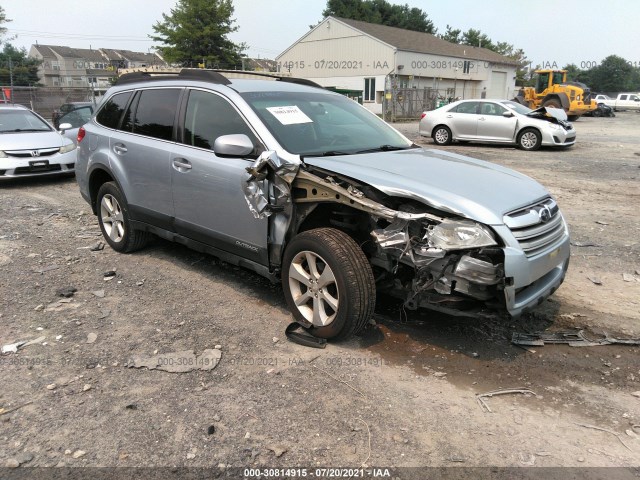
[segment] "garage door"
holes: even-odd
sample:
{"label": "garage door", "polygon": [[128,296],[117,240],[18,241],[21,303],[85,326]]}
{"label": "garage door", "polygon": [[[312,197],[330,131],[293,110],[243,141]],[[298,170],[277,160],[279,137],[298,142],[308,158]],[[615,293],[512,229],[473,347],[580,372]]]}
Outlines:
{"label": "garage door", "polygon": [[505,72],[493,71],[491,74],[491,84],[486,98],[501,99],[506,98],[507,73]]}

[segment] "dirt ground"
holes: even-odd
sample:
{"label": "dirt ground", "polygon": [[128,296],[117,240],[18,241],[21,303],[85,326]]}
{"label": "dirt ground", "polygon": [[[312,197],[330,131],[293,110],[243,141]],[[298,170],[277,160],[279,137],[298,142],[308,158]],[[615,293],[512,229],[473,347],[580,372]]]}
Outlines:
{"label": "dirt ground", "polygon": [[[28,467],[67,466],[130,467],[361,467],[479,467],[587,467],[640,466],[640,347],[631,345],[518,347],[510,343],[512,334],[583,328],[588,336],[640,337],[640,114],[622,112],[615,118],[583,118],[575,123],[579,142],[571,149],[525,152],[509,147],[453,144],[446,149],[521,170],[546,186],[556,198],[572,229],[572,258],[567,280],[554,296],[533,313],[517,320],[485,320],[454,318],[425,311],[404,312],[395,301],[379,297],[374,324],[361,337],[317,351],[288,342],[283,331],[291,320],[280,288],[257,275],[162,240],[131,256],[90,248],[101,239],[97,221],[80,196],[74,178],[17,182],[0,186],[0,345],[46,337],[13,353],[0,356],[0,465]],[[183,352],[173,361],[218,346],[223,356],[215,369],[176,373],[127,367],[135,356]],[[486,410],[475,395],[506,388],[528,389],[535,394],[508,394],[485,398]],[[395,125],[413,140],[432,149],[432,140],[418,137],[415,123]],[[78,290],[67,300],[56,293],[67,286]],[[113,269],[117,275],[108,281],[103,274]]]}

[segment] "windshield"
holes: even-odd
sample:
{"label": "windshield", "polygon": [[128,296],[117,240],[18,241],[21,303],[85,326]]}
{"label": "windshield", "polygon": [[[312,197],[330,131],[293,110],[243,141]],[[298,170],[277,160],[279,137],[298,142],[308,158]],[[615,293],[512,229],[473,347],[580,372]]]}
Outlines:
{"label": "windshield", "polygon": [[505,101],[500,103],[509,108],[517,113],[525,115],[532,111],[533,110],[529,108],[516,102],[510,101]]}
{"label": "windshield", "polygon": [[53,129],[46,122],[28,110],[4,110],[0,110],[0,133],[34,132],[46,131],[50,131]]}
{"label": "windshield", "polygon": [[289,152],[303,156],[337,155],[359,153],[363,151],[390,150],[411,148],[412,143],[381,120],[352,100],[342,96],[327,93],[291,92],[249,92],[241,94],[280,144]]}

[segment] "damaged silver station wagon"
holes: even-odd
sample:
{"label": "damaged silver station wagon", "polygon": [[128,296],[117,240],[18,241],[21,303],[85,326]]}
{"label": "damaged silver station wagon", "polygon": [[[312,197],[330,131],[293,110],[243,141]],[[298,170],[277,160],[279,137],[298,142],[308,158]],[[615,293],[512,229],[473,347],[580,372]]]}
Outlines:
{"label": "damaged silver station wagon", "polygon": [[498,310],[515,316],[539,304],[562,284],[569,261],[569,233],[555,200],[539,183],[510,169],[444,151],[424,149],[416,145],[354,101],[300,79],[185,69],[177,75],[137,73],[125,75],[110,89],[95,116],[79,131],[76,173],[82,196],[90,203],[107,242],[116,251],[129,252],[142,248],[152,233],[281,281],[293,318],[317,338],[346,338],[362,329],[373,313],[377,290],[402,298],[407,308],[427,307],[455,315],[471,316]]}

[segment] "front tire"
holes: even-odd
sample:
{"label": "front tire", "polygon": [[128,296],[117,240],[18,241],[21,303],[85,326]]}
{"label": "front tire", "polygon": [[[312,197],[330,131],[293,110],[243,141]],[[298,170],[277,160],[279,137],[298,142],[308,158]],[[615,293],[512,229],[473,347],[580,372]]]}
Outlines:
{"label": "front tire", "polygon": [[375,283],[371,267],[365,255],[356,242],[344,232],[331,228],[319,228],[300,233],[287,246],[283,259],[282,284],[288,306],[297,322],[306,326],[311,325],[308,331],[316,337],[343,340],[363,330],[373,313],[376,295]]}
{"label": "front tire", "polygon": [[432,135],[435,144],[443,146],[448,145],[452,143],[452,135],[451,130],[447,127],[443,125],[439,125],[433,130]]}
{"label": "front tire", "polygon": [[524,150],[531,151],[539,149],[542,141],[541,134],[537,130],[530,128],[522,130],[518,135],[517,140],[518,147]]}
{"label": "front tire", "polygon": [[107,182],[100,186],[97,196],[97,209],[99,224],[102,232],[105,239],[112,249],[122,253],[128,253],[141,249],[147,244],[150,237],[149,233],[133,229],[130,219],[128,206],[122,193],[115,182]]}

